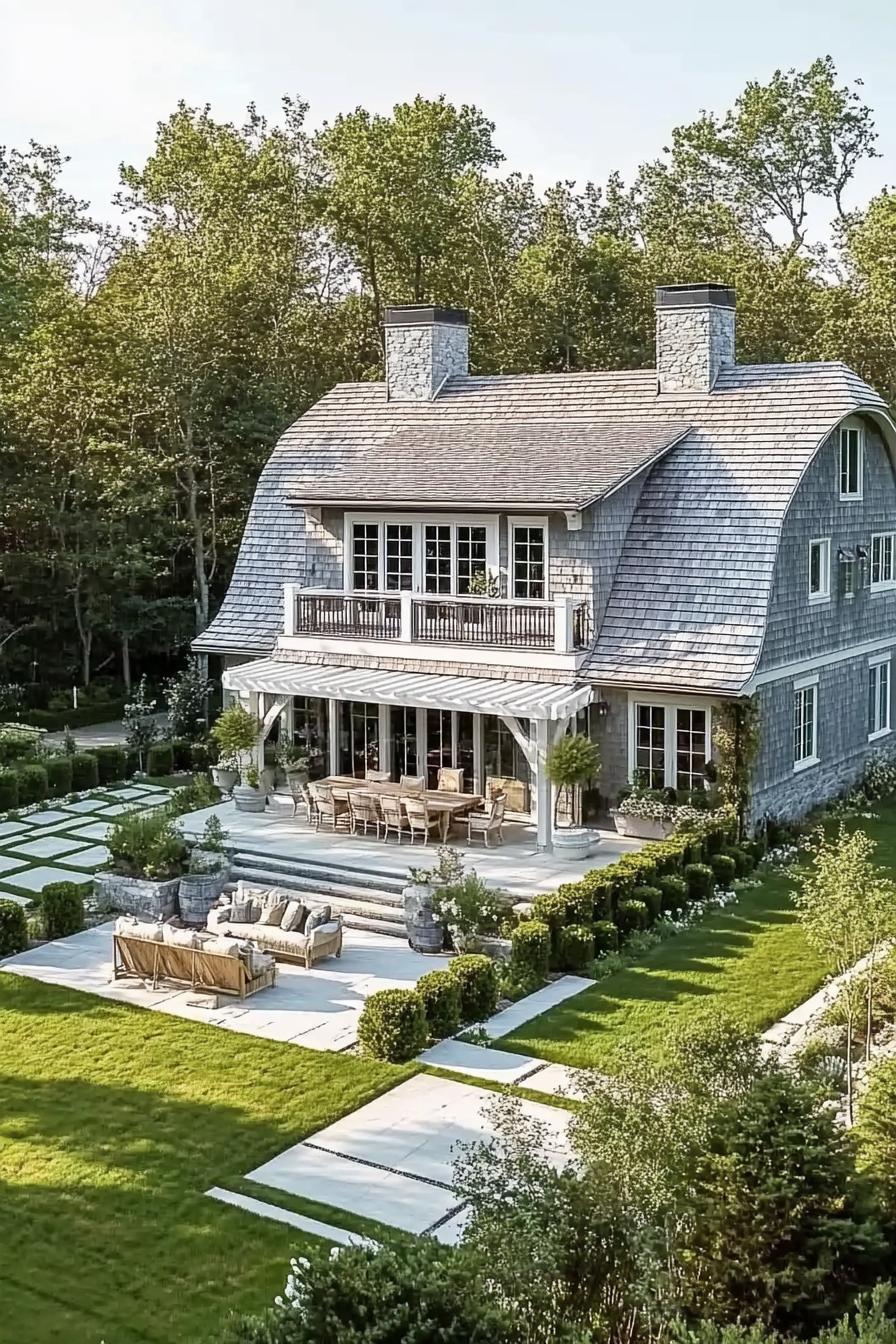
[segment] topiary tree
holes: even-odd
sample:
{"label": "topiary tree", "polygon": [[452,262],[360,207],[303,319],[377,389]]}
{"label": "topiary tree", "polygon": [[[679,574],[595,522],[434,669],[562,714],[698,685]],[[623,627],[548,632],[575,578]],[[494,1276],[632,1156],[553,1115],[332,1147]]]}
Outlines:
{"label": "topiary tree", "polygon": [[549,777],[558,790],[555,805],[554,821],[557,822],[561,795],[565,793],[568,803],[568,811],[572,823],[577,815],[577,801],[578,791],[591,781],[598,774],[600,767],[600,754],[597,745],[583,733],[563,738],[552,747],[548,754],[546,769]]}
{"label": "topiary tree", "polygon": [[222,713],[210,730],[210,735],[218,748],[220,764],[224,761],[233,762],[233,769],[244,769],[246,762],[256,745],[260,729],[259,723],[239,701],[233,701]]}

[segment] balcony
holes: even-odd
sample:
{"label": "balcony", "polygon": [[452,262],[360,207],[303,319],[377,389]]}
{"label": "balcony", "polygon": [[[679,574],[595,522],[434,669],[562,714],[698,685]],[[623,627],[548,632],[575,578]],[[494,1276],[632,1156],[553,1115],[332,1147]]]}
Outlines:
{"label": "balcony", "polygon": [[401,644],[476,646],[495,649],[539,650],[554,654],[573,655],[587,648],[591,637],[590,605],[580,598],[565,596],[543,601],[475,597],[435,596],[407,591],[382,593],[285,586],[284,635],[290,637],[364,641],[388,641]]}

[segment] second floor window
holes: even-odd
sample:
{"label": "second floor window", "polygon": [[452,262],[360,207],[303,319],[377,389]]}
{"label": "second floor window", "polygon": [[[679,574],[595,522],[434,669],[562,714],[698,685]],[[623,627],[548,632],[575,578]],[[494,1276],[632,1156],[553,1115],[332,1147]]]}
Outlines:
{"label": "second floor window", "polygon": [[539,523],[518,522],[511,525],[512,596],[516,598],[542,601],[547,595],[546,584],[547,557],[546,552],[546,527]]}
{"label": "second floor window", "polygon": [[839,475],[840,499],[862,499],[863,489],[863,452],[862,431],[858,428],[842,427],[840,431]]}
{"label": "second floor window", "polygon": [[896,556],[896,533],[884,533],[872,535],[871,556],[871,589],[879,589],[893,586],[896,581],[896,564],[894,560]]}
{"label": "second floor window", "polygon": [[461,595],[469,593],[477,574],[498,574],[497,531],[493,522],[380,519],[346,516],[346,585],[354,590],[395,592],[411,590],[434,594]]}
{"label": "second floor window", "polygon": [[808,588],[810,601],[819,602],[827,600],[830,596],[830,539],[818,539],[809,542],[809,579]]}

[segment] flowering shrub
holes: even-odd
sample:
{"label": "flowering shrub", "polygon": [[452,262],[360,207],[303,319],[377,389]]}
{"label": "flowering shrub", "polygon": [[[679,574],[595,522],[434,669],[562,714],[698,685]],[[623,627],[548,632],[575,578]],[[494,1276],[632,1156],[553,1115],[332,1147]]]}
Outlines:
{"label": "flowering shrub", "polygon": [[877,800],[896,792],[896,751],[877,751],[867,759],[861,782],[861,787],[866,797],[871,800]]}
{"label": "flowering shrub", "polygon": [[471,871],[449,886],[435,889],[433,896],[433,911],[450,933],[457,946],[474,935],[496,932],[503,907],[497,893],[485,885],[475,872]]}
{"label": "flowering shrub", "polygon": [[149,698],[145,674],[141,679],[133,699],[125,705],[123,720],[127,745],[138,757],[141,770],[143,769],[145,753],[158,734],[157,726],[152,717],[156,709],[156,701]]}

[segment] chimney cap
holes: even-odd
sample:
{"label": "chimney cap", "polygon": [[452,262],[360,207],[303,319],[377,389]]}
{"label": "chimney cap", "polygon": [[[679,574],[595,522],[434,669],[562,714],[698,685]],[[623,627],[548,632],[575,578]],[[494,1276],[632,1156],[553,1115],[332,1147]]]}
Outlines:
{"label": "chimney cap", "polygon": [[695,307],[712,306],[732,309],[736,307],[736,291],[731,287],[713,282],[706,282],[695,284],[680,284],[657,286],[655,293],[656,307]]}
{"label": "chimney cap", "polygon": [[430,325],[434,324],[469,325],[469,313],[466,309],[433,306],[425,304],[411,304],[399,306],[390,306],[385,308],[384,325],[389,326]]}

